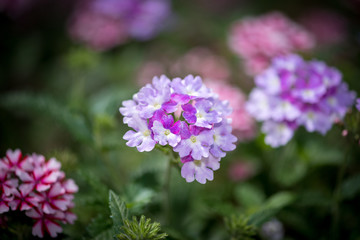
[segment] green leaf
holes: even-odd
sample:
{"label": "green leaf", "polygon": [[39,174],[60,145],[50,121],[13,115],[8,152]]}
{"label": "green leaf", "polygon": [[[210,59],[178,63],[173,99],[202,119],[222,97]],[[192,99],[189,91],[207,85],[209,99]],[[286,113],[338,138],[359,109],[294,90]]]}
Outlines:
{"label": "green leaf", "polygon": [[111,213],[111,217],[113,221],[113,225],[115,234],[119,234],[120,233],[120,229],[124,222],[127,218],[128,212],[125,202],[120,200],[120,197],[117,195],[111,190],[109,192],[109,206]]}
{"label": "green leaf", "polygon": [[333,165],[338,165],[342,162],[343,158],[343,153],[339,150],[335,148],[329,148],[315,141],[311,141],[306,144],[306,145],[304,149],[306,155],[309,160],[308,159],[309,164],[314,166]]}
{"label": "green leaf", "polygon": [[272,218],[278,213],[280,209],[276,208],[266,208],[258,211],[249,216],[249,224],[259,227],[264,223],[268,221]]}
{"label": "green leaf", "polygon": [[127,186],[123,194],[123,198],[122,199],[127,203],[126,205],[129,210],[133,213],[140,213],[141,210],[148,204],[149,204],[155,195],[155,192],[149,188],[143,187],[137,184],[132,184]]}
{"label": "green leaf", "polygon": [[50,117],[55,121],[63,125],[69,132],[76,139],[83,142],[89,143],[93,141],[93,137],[90,129],[85,120],[83,116],[77,113],[71,112],[67,107],[60,104],[50,97],[23,92],[16,92],[10,94],[4,95],[0,97],[0,106],[8,109],[12,111],[18,112],[24,110],[29,112],[34,115],[46,115]]}
{"label": "green leaf", "polygon": [[272,218],[283,208],[291,203],[296,199],[295,195],[289,192],[280,192],[273,195],[269,198],[267,200],[261,209],[249,216],[249,223],[254,225],[256,226],[260,226],[267,221],[268,221]]}
{"label": "green leaf", "polygon": [[344,182],[341,187],[341,195],[343,199],[351,199],[357,195],[360,191],[360,174],[353,176],[344,181]]}
{"label": "green leaf", "polygon": [[267,200],[265,204],[266,208],[282,208],[288,205],[293,202],[296,198],[294,194],[289,192],[280,192],[273,195],[269,198]]}
{"label": "green leaf", "polygon": [[256,186],[249,183],[244,183],[236,187],[235,192],[235,196],[239,203],[240,204],[246,208],[254,207],[259,206],[264,202],[265,198],[265,194],[257,187]]}
{"label": "green leaf", "polygon": [[307,166],[303,159],[299,158],[299,153],[295,144],[288,144],[283,150],[280,156],[274,159],[275,160],[272,164],[272,174],[277,182],[282,185],[287,187],[293,185],[302,179],[305,175],[307,171]]}

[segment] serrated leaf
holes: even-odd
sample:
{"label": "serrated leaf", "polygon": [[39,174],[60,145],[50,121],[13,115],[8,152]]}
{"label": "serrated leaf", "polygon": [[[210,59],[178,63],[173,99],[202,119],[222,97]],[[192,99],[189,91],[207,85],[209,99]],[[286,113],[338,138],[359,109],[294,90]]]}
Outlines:
{"label": "serrated leaf", "polygon": [[109,192],[109,206],[111,213],[111,217],[113,221],[113,226],[115,234],[119,234],[124,221],[127,219],[128,211],[126,205],[126,203],[120,199],[120,197],[111,190]]}
{"label": "serrated leaf", "polygon": [[24,110],[31,111],[31,114],[42,115],[46,115],[50,117],[55,121],[63,125],[77,140],[88,143],[93,141],[93,137],[91,131],[86,122],[83,116],[77,113],[71,112],[67,107],[62,105],[58,103],[53,99],[46,96],[36,95],[24,92],[16,92],[10,94],[4,95],[0,97],[0,106],[15,111]]}
{"label": "serrated leaf", "polygon": [[254,185],[248,183],[244,183],[236,187],[235,192],[235,196],[239,203],[240,204],[246,208],[254,207],[258,206],[262,204],[265,198],[264,194],[259,188]]}
{"label": "serrated leaf", "polygon": [[341,187],[341,195],[343,199],[350,199],[356,196],[360,191],[360,174],[351,177],[344,181]]}

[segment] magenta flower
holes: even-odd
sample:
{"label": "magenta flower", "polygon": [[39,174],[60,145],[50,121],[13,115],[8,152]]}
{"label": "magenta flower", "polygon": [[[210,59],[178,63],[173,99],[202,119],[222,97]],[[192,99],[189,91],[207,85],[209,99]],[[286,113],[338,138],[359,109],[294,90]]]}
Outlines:
{"label": "magenta flower", "polygon": [[[231,109],[226,101],[222,101],[218,99],[217,95],[204,85],[201,78],[190,75],[183,79],[177,78],[170,80],[164,76],[153,78],[152,84],[148,84],[133,96],[132,100],[123,101],[123,106],[119,110],[124,117],[122,121],[134,129],[126,132],[123,138],[127,141],[127,145],[131,147],[136,147],[140,152],[145,151],[151,151],[157,144],[171,147],[174,152],[178,152],[182,162],[190,162],[199,161],[203,159],[219,159],[225,156],[225,152],[234,150],[237,138],[231,134],[232,128],[227,117],[231,113]],[[197,171],[197,177],[193,178],[201,183],[205,183],[207,179],[212,181],[213,175],[212,171],[218,168],[206,167],[202,170]],[[185,166],[193,166],[188,164]]]}
{"label": "magenta flower", "polygon": [[265,138],[265,142],[273,147],[284,145],[291,139],[296,129],[300,126],[304,126],[307,131],[312,132],[316,131],[324,135],[331,128],[333,123],[342,119],[345,115],[349,107],[353,104],[355,97],[355,93],[348,90],[348,85],[341,80],[341,74],[337,69],[327,66],[324,62],[314,61],[305,62],[300,56],[294,55],[288,56],[274,58],[272,65],[256,78],[255,82],[257,87],[252,90],[246,108],[250,114],[259,121],[264,121],[262,131],[266,134]]}
{"label": "magenta flower", "polygon": [[8,212],[11,208],[12,211],[25,211],[26,215],[36,220],[35,224],[32,232],[34,236],[43,237],[46,231],[52,237],[56,237],[58,233],[63,231],[58,222],[68,223],[72,224],[77,217],[70,210],[74,207],[73,198],[73,194],[79,190],[74,181],[70,179],[65,179],[65,173],[60,171],[61,165],[54,157],[47,161],[45,160],[44,156],[35,154],[23,157],[20,150],[12,151],[8,149],[6,157],[0,160],[0,187],[1,191],[0,202],[0,213]]}

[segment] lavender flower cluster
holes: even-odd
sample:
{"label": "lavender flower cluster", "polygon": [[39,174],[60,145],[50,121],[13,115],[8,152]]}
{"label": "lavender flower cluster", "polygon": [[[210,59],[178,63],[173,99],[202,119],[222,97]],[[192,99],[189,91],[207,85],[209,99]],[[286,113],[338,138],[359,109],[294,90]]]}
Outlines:
{"label": "lavender flower cluster", "polygon": [[45,230],[52,237],[56,237],[58,233],[63,232],[59,222],[72,224],[76,219],[76,215],[69,210],[74,207],[73,198],[73,194],[78,191],[78,187],[72,179],[65,179],[65,173],[60,171],[61,165],[54,157],[46,162],[44,156],[35,154],[23,157],[21,151],[17,149],[14,151],[8,150],[5,157],[0,160],[0,214],[15,210],[25,211],[25,215],[35,220],[35,223],[32,229],[32,234],[41,238],[44,237]]}
{"label": "lavender flower cluster", "polygon": [[124,135],[124,139],[128,141],[126,144],[131,147],[137,147],[138,151],[151,151],[157,144],[171,147],[175,152],[179,153],[183,165],[181,171],[182,176],[187,182],[191,182],[195,180],[203,184],[208,180],[213,180],[213,171],[219,169],[220,165],[219,160],[226,155],[226,151],[231,151],[235,149],[236,137],[231,134],[232,128],[227,117],[231,113],[231,109],[227,101],[220,101],[215,93],[205,86],[199,76],[196,77],[189,75],[183,79],[177,78],[171,80],[163,75],[160,77],[153,77],[152,84],[148,84],[142,88],[134,95],[132,100],[124,101],[120,111],[124,118],[122,120],[136,131],[130,130]]}
{"label": "lavender flower cluster", "polygon": [[251,91],[246,107],[249,113],[259,121],[264,121],[262,131],[266,134],[265,143],[273,147],[284,145],[292,138],[295,130],[300,126],[304,126],[307,131],[312,132],[316,131],[324,135],[331,128],[333,123],[342,119],[346,113],[347,109],[353,104],[355,97],[355,93],[348,90],[347,84],[343,82],[341,73],[336,69],[328,66],[323,62],[314,60],[307,62],[297,55],[290,55],[281,57],[274,58],[270,67],[255,78],[256,88]]}

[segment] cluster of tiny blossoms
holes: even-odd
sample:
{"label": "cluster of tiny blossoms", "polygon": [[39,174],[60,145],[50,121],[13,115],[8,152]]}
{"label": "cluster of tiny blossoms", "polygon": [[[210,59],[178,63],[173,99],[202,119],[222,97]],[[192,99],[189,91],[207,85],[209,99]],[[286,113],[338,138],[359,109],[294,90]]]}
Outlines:
{"label": "cluster of tiny blossoms", "polygon": [[170,17],[171,13],[170,0],[90,0],[88,1],[82,1],[74,12],[69,25],[69,33],[74,40],[84,43],[93,49],[103,51],[124,43],[130,38],[141,40],[149,40],[159,33],[163,29],[166,22]]}
{"label": "cluster of tiny blossoms", "polygon": [[231,109],[227,101],[220,101],[214,93],[204,85],[201,78],[189,75],[183,79],[175,77],[172,81],[163,75],[160,77],[153,77],[152,84],[148,84],[133,96],[133,100],[124,101],[120,111],[124,117],[123,121],[136,131],[130,130],[124,135],[124,139],[128,141],[126,144],[131,147],[137,147],[139,152],[150,151],[158,144],[163,146],[167,145],[171,147],[174,151],[179,153],[183,165],[181,171],[182,176],[187,182],[191,182],[195,180],[203,184],[208,180],[213,180],[213,171],[220,167],[220,159],[226,155],[226,151],[231,151],[235,149],[236,137],[231,134],[232,128],[227,117],[231,113]]}
{"label": "cluster of tiny blossoms", "polygon": [[246,107],[249,113],[255,117],[258,121],[265,121],[261,129],[266,135],[265,142],[273,147],[284,145],[291,139],[295,130],[300,126],[304,126],[307,131],[312,132],[316,131],[324,134],[331,128],[333,123],[342,120],[348,108],[353,104],[355,97],[355,93],[348,90],[347,84],[343,82],[341,74],[337,69],[327,66],[325,63],[315,60],[307,62],[297,55],[286,56],[275,58],[269,68],[255,78],[256,88],[252,90]]}
{"label": "cluster of tiny blossoms", "polygon": [[74,181],[70,179],[65,179],[65,173],[60,171],[61,165],[54,157],[46,162],[44,156],[35,154],[23,157],[21,151],[17,149],[16,151],[8,150],[5,157],[0,160],[0,215],[10,211],[25,211],[25,215],[35,220],[35,223],[32,229],[32,234],[41,238],[44,237],[45,231],[52,237],[56,237],[62,230],[59,222],[72,224],[76,219],[76,215],[69,210],[74,207],[73,198],[73,194],[79,190]]}
{"label": "cluster of tiny blossoms", "polygon": [[229,42],[230,48],[244,60],[245,69],[248,74],[253,76],[260,73],[269,66],[272,58],[278,56],[312,48],[314,45],[314,39],[310,32],[307,31],[299,25],[293,22],[281,13],[274,12],[257,17],[241,19],[241,20],[234,23],[230,31]]}

